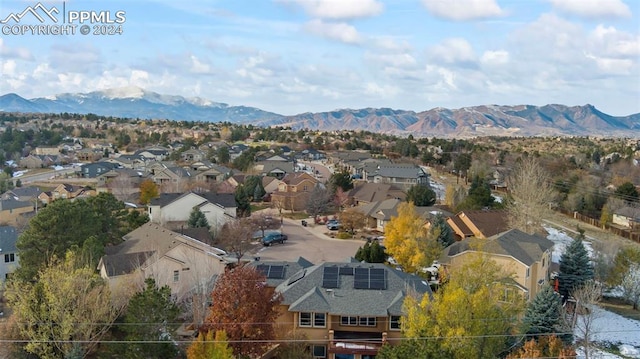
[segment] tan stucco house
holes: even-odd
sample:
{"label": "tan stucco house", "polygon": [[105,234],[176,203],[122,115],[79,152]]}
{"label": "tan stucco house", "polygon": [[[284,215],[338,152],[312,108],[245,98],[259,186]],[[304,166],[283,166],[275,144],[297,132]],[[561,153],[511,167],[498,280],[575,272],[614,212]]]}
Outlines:
{"label": "tan stucco house", "polygon": [[549,283],[549,279],[551,259],[551,253],[553,249],[553,242],[540,236],[528,234],[516,229],[511,230],[498,234],[486,239],[468,238],[453,244],[445,249],[443,254],[440,258],[440,262],[444,267],[446,271],[451,271],[469,261],[474,255],[484,254],[501,266],[506,274],[513,274],[514,289],[521,292],[527,300],[533,299],[541,288]]}

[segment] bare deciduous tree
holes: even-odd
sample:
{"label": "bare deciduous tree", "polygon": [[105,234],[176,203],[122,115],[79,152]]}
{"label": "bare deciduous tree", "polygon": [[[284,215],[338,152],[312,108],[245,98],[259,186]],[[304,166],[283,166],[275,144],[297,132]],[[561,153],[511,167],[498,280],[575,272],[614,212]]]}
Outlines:
{"label": "bare deciduous tree", "polygon": [[575,307],[574,319],[575,327],[575,332],[578,338],[578,342],[582,344],[585,357],[587,359],[591,358],[591,346],[595,320],[598,318],[600,312],[597,304],[602,296],[602,289],[601,285],[591,280],[571,293],[576,302]]}
{"label": "bare deciduous tree", "polygon": [[280,220],[275,218],[270,214],[263,212],[253,213],[250,218],[251,225],[254,230],[261,230],[263,238],[265,235],[265,230],[276,229],[280,227]]}
{"label": "bare deciduous tree", "polygon": [[527,233],[532,234],[541,229],[541,222],[544,216],[549,210],[550,206],[556,197],[556,193],[551,184],[549,175],[541,166],[537,159],[530,157],[522,160],[508,179],[508,187],[513,200],[507,204],[508,220],[511,228],[519,229]]}
{"label": "bare deciduous tree", "polygon": [[217,238],[217,243],[226,251],[235,255],[239,264],[239,262],[245,253],[250,250],[252,236],[255,229],[249,218],[240,218],[227,222],[221,229]]}

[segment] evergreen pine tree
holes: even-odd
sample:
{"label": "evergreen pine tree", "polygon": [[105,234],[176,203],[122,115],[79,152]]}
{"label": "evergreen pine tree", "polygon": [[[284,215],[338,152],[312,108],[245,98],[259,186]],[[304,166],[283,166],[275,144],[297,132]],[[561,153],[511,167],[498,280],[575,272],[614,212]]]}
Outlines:
{"label": "evergreen pine tree", "polygon": [[208,228],[210,227],[207,219],[203,212],[198,208],[194,207],[191,212],[187,223],[189,227],[194,228],[200,228],[204,227]]}
{"label": "evergreen pine tree", "polygon": [[246,194],[245,190],[244,185],[241,184],[237,186],[235,193],[235,199],[237,206],[236,212],[238,217],[249,217],[251,213],[250,201]]}
{"label": "evergreen pine tree", "polygon": [[562,301],[559,295],[553,291],[552,286],[546,286],[540,291],[528,305],[525,311],[523,322],[524,327],[523,329],[524,333],[536,339],[541,336],[554,333],[567,333],[565,334],[556,334],[566,343],[572,342],[572,335],[569,329],[565,324],[562,315]]}
{"label": "evergreen pine tree", "polygon": [[379,241],[373,241],[373,242],[370,246],[369,257],[369,261],[367,262],[374,263],[384,263],[386,259],[386,255],[384,251],[384,248],[377,242]]}
{"label": "evergreen pine tree", "polygon": [[431,230],[434,231],[439,230],[438,235],[437,241],[441,244],[444,249],[455,242],[455,240],[451,227],[447,223],[445,217],[439,212],[432,221]]}
{"label": "evergreen pine tree", "polygon": [[565,301],[573,290],[578,288],[588,281],[594,279],[594,270],[587,251],[583,243],[584,235],[584,230],[578,228],[578,235],[566,248],[560,259],[558,279],[559,291]]}

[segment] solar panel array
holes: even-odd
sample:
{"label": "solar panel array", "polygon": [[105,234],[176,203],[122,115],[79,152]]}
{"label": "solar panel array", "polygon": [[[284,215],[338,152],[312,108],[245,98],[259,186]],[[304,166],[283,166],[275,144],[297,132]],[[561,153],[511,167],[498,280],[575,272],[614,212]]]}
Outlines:
{"label": "solar panel array", "polygon": [[338,267],[324,267],[323,274],[323,282],[322,287],[325,288],[331,288],[331,289],[340,287],[339,286],[339,271]]}
{"label": "solar panel array", "polygon": [[283,279],[284,277],[285,271],[285,267],[281,265],[267,265],[261,264],[256,267],[257,270],[263,274],[269,279]]}
{"label": "solar panel array", "polygon": [[346,266],[344,267],[340,267],[339,270],[339,274],[342,275],[349,275],[353,276],[354,274],[354,269],[355,268]]}
{"label": "solar panel array", "polygon": [[377,289],[379,290],[386,289],[386,273],[384,269],[378,268],[355,268],[354,279],[354,289]]}
{"label": "solar panel array", "polygon": [[[353,267],[347,266],[339,267],[335,266],[324,266],[323,271],[322,288],[332,289],[339,288],[340,276],[354,276],[354,289],[374,289],[381,290],[386,289],[387,285],[386,278],[386,273],[385,269],[379,268],[371,268]],[[289,280],[290,284],[300,279],[304,276],[304,271],[300,278],[295,277]]]}

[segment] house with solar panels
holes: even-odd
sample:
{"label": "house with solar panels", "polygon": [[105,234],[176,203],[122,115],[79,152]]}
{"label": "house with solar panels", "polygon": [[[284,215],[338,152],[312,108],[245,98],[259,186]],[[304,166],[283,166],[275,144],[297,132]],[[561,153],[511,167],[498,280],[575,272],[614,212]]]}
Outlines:
{"label": "house with solar panels", "polygon": [[420,277],[399,271],[378,263],[361,263],[352,258],[346,262],[326,262],[314,264],[300,257],[297,262],[252,262],[255,267],[267,277],[267,284],[274,287],[282,295],[281,314],[276,323],[276,332],[284,334],[290,332],[303,333],[308,339],[310,350],[315,358],[340,359],[357,359],[374,358],[383,344],[397,344],[402,335],[400,329],[400,319],[403,315],[402,309],[404,300],[407,295],[431,295],[431,290],[427,282]]}

